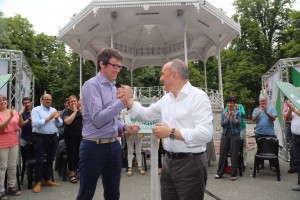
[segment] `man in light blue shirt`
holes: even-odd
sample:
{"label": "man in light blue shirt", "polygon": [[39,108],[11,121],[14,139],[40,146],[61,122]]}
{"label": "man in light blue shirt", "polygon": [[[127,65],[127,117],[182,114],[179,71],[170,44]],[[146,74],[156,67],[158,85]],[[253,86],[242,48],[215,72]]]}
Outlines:
{"label": "man in light blue shirt", "polygon": [[[41,98],[41,105],[33,108],[32,113],[32,129],[33,135],[32,142],[34,146],[35,157],[36,161],[35,168],[35,180],[36,184],[33,190],[33,192],[37,193],[41,191],[41,183],[43,175],[45,180],[45,185],[55,187],[60,185],[55,182],[51,181],[52,168],[55,155],[57,148],[58,140],[57,133],[58,131],[57,126],[60,126],[64,123],[60,117],[60,111],[57,111],[55,108],[51,107],[52,100],[52,96],[48,94],[44,94]],[[45,159],[46,162],[44,166]]]}
{"label": "man in light blue shirt", "polygon": [[[264,95],[260,95],[259,100],[259,106],[253,110],[252,117],[252,121],[257,123],[256,124],[255,135],[256,143],[260,137],[276,137],[274,129],[274,121],[276,120],[277,114],[276,110],[271,106],[267,104],[267,99]],[[260,168],[263,169],[264,165],[263,161],[261,162],[260,163]]]}
{"label": "man in light blue shirt", "polygon": [[252,121],[255,122],[256,122],[256,126],[255,135],[259,137],[265,137],[269,136],[273,137],[275,136],[274,125],[274,121],[276,120],[277,114],[276,110],[271,106],[269,105],[267,105],[267,99],[265,96],[261,95],[259,98],[259,101],[260,105],[256,108],[253,110],[252,117]]}
{"label": "man in light blue shirt", "polygon": [[116,50],[109,48],[105,48],[100,51],[97,57],[97,66],[100,70],[96,76],[85,82],[82,89],[82,104],[83,126],[79,157],[80,186],[77,200],[91,200],[93,198],[98,180],[101,174],[104,191],[104,199],[117,200],[120,198],[120,182],[122,163],[121,152],[122,148],[117,139],[117,131],[126,131],[134,134],[139,131],[139,127],[135,125],[126,125],[118,120],[119,113],[124,109],[127,102],[132,96],[132,89],[128,86],[122,86],[117,90],[115,83],[116,78],[122,67],[121,63],[122,59],[121,55]]}

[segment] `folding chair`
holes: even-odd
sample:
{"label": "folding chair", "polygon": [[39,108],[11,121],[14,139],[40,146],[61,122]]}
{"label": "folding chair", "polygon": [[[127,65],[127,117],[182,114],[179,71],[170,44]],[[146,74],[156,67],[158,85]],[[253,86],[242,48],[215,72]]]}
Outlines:
{"label": "folding chair", "polygon": [[254,159],[253,175],[254,179],[256,177],[256,173],[259,173],[259,161],[262,160],[268,160],[275,165],[276,169],[276,172],[277,180],[280,181],[280,169],[278,153],[278,147],[279,147],[278,143],[278,139],[271,137],[261,137],[263,138],[259,138],[257,142],[257,152]]}

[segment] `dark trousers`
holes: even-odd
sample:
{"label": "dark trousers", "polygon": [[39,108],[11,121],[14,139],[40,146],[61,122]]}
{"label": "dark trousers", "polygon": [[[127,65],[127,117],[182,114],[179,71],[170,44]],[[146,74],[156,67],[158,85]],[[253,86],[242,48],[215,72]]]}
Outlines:
{"label": "dark trousers", "polygon": [[292,145],[294,150],[294,162],[295,166],[298,170],[298,184],[300,184],[300,136],[298,135],[293,134],[292,137],[292,141],[293,141]]}
{"label": "dark trousers", "polygon": [[[257,144],[258,139],[262,137],[271,137],[276,138],[276,136],[274,135],[267,135],[255,134],[255,139]],[[260,164],[263,169],[264,167],[264,160],[260,160],[259,162],[259,166]],[[271,160],[269,162],[270,167],[275,166],[274,162],[275,161]]]}
{"label": "dark trousers", "polygon": [[163,161],[162,172],[160,180],[161,184],[161,200],[202,200],[204,197],[204,193],[206,185],[207,179],[207,171],[208,163],[206,153],[201,154],[197,154],[191,157],[170,159],[168,155],[164,156]]}
{"label": "dark trousers", "polygon": [[104,200],[120,200],[120,181],[122,165],[121,151],[122,149],[120,143],[117,141],[113,143],[103,144],[97,144],[93,141],[82,140],[80,145],[79,162],[80,184],[79,192],[76,200],[92,200],[95,192],[98,179],[101,174],[102,178],[102,182],[104,190]]}
{"label": "dark trousers", "polygon": [[288,145],[290,156],[290,169],[294,169],[296,168],[294,162],[294,154],[293,147],[292,142],[293,144],[292,139],[291,124],[292,123],[286,123],[286,133]]}
{"label": "dark trousers", "polygon": [[231,130],[230,132],[229,130],[226,135],[222,135],[221,137],[220,152],[219,162],[218,166],[217,175],[222,176],[225,172],[228,162],[227,163],[228,154],[230,151],[231,163],[231,177],[236,177],[237,173],[238,159],[238,155],[240,144],[240,134],[232,134]]}
{"label": "dark trousers", "polygon": [[70,171],[75,171],[78,169],[79,157],[79,151],[80,143],[82,139],[82,137],[75,136],[77,137],[65,137],[66,149],[67,153],[67,157],[68,167]]}
{"label": "dark trousers", "polygon": [[35,161],[36,159],[35,168],[35,181],[39,183],[42,179],[43,176],[45,180],[50,180],[52,173],[53,162],[55,157],[55,155],[57,148],[58,142],[58,138],[56,134],[45,134],[33,133],[32,144],[33,142],[34,147]]}

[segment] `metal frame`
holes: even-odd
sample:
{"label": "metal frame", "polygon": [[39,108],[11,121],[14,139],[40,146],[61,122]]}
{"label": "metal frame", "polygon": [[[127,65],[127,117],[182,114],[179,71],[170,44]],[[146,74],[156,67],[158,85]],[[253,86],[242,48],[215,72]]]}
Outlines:
{"label": "metal frame", "polygon": [[[276,62],[262,77],[262,89],[265,90],[266,80],[274,73],[278,71],[280,72],[280,81],[287,82],[289,82],[289,68],[292,67],[300,66],[300,57],[296,57],[298,58],[293,58],[281,59]],[[288,161],[290,160],[289,149],[288,145],[287,144],[287,138],[285,128],[285,124],[283,124],[283,126],[281,130],[282,134],[283,147],[279,149],[279,154],[284,160]],[[283,107],[283,102],[281,102],[281,103]]]}
{"label": "metal frame", "polygon": [[8,50],[6,50],[0,49],[0,59],[5,59],[9,61],[9,66],[8,73],[12,75],[8,83],[8,95],[7,93],[8,105],[10,107],[14,107],[17,111],[21,109],[22,103],[22,98],[25,94],[22,94],[21,81],[21,71],[24,70],[30,79],[31,80],[30,85],[30,96],[33,100],[34,98],[34,76],[33,72],[28,64],[24,55],[22,51]]}

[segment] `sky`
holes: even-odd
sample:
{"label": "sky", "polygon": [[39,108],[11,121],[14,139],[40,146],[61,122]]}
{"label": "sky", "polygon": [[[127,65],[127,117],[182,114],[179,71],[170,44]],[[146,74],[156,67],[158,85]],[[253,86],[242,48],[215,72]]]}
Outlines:
{"label": "sky", "polygon": [[[4,13],[4,17],[12,17],[16,14],[20,14],[23,18],[27,18],[32,25],[37,34],[44,32],[47,35],[58,35],[59,29],[64,27],[70,20],[74,13],[78,13],[86,7],[93,0],[0,0],[0,11]],[[234,0],[206,0],[211,4],[217,8],[222,8],[226,13],[229,17],[235,13],[234,8],[232,4]],[[297,0],[294,5],[294,9],[300,10],[300,0]]]}

